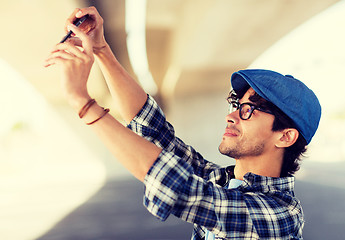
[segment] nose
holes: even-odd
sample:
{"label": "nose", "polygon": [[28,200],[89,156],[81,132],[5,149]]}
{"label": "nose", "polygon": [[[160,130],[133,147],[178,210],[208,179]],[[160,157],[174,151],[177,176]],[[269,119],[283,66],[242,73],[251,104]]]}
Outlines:
{"label": "nose", "polygon": [[232,112],[227,115],[226,115],[225,119],[227,124],[231,123],[235,124],[238,123],[239,119],[239,113],[238,111],[240,110],[235,110],[237,111]]}

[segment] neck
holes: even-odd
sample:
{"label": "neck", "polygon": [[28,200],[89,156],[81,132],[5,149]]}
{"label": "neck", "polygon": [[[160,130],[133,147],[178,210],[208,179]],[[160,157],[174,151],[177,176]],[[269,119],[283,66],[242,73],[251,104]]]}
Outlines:
{"label": "neck", "polygon": [[275,154],[275,156],[270,155],[270,156],[262,156],[249,157],[238,159],[236,159],[236,163],[234,171],[235,177],[237,179],[243,180],[243,176],[247,173],[250,172],[258,175],[270,177],[280,177],[281,170],[283,159],[283,158],[282,154]]}

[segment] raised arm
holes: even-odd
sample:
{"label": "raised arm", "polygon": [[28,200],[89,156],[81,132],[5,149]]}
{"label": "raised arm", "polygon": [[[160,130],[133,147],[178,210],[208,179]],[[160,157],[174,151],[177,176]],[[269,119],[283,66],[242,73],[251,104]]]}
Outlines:
{"label": "raised arm", "polygon": [[[45,66],[57,65],[61,66],[63,74],[62,85],[69,103],[76,112],[80,114],[85,123],[94,123],[90,125],[104,143],[116,158],[120,162],[136,177],[142,182],[148,171],[161,152],[161,148],[139,136],[121,124],[95,102],[87,111],[80,111],[90,102],[91,98],[87,89],[87,82],[91,68],[94,62],[93,49],[92,41],[84,32],[74,26],[68,28],[72,30],[81,41],[81,48],[79,48],[69,42],[60,44],[55,47],[46,61]],[[142,92],[139,89],[128,76],[127,74],[122,75],[122,69],[119,64],[112,60],[118,72],[114,71],[117,77],[113,82],[120,82],[118,88],[124,87],[124,92],[131,92],[120,94],[125,98],[133,99],[136,91]],[[131,106],[133,112],[140,107],[131,100],[135,106]],[[137,90],[130,90],[131,85]],[[110,62],[106,61],[106,64]]]}
{"label": "raised arm", "polygon": [[[68,19],[66,25],[71,24],[75,19],[83,16],[89,13],[90,19],[86,23],[87,27],[82,30],[86,31],[93,46],[93,51],[97,61],[105,78],[115,103],[120,114],[125,121],[129,123],[142,107],[147,99],[147,95],[140,85],[130,76],[117,60],[115,56],[104,38],[103,20],[95,7],[88,7],[90,8],[76,9]],[[80,40],[77,38],[72,38],[71,41],[75,45],[80,45]]]}
{"label": "raised arm", "polygon": [[118,110],[124,120],[125,120],[128,124],[139,111],[147,100],[147,94],[142,88],[126,71],[120,64],[115,57],[110,48],[108,44],[104,48],[95,55],[98,63],[106,80],[108,86],[115,102]]}

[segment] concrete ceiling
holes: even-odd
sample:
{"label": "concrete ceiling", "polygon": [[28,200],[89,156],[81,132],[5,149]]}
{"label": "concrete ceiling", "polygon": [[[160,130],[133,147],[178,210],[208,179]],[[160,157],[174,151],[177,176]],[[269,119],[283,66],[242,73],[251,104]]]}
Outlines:
{"label": "concrete ceiling", "polygon": [[[233,71],[246,67],[270,46],[300,24],[339,0],[206,0],[147,0],[147,51],[150,69],[159,87],[159,97],[176,96],[228,88],[228,79]],[[49,101],[56,104],[64,102],[59,85],[59,70],[52,68],[47,70],[42,67],[43,61],[51,49],[64,35],[63,28],[65,20],[75,8],[93,5],[97,7],[105,21],[105,29],[106,37],[117,57],[127,70],[133,74],[128,58],[124,25],[124,0],[73,1],[69,0],[50,1],[42,0],[29,1],[25,0],[6,1],[2,0],[0,14],[2,25],[0,52],[0,58],[8,62],[42,93]],[[90,83],[91,92],[96,97],[105,99],[108,95],[108,91],[96,66],[92,72]]]}

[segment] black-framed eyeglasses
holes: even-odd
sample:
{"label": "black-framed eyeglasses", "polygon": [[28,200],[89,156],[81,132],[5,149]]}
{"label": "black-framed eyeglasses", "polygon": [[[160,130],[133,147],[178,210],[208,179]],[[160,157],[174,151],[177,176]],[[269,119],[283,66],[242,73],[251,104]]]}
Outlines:
{"label": "black-framed eyeglasses", "polygon": [[240,104],[239,102],[228,99],[229,105],[229,114],[235,111],[239,110],[239,116],[242,120],[246,120],[250,119],[254,110],[256,110],[267,113],[272,114],[273,114],[272,111],[260,107],[255,105],[255,104],[247,102]]}

